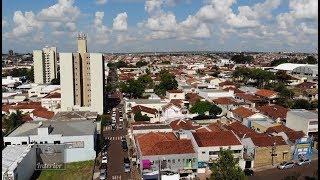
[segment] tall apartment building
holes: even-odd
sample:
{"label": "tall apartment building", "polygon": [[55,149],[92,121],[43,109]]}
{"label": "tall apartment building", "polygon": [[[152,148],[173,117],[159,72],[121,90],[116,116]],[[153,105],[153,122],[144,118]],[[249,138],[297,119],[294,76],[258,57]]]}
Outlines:
{"label": "tall apartment building", "polygon": [[34,50],[33,52],[34,72],[34,79],[35,83],[41,84],[50,83],[52,79],[53,79],[57,78],[57,48],[55,47],[46,47],[42,49],[44,50]]}
{"label": "tall apartment building", "polygon": [[80,111],[87,110],[103,114],[104,86],[104,70],[103,55],[100,53],[88,53],[86,35],[79,33],[78,36],[78,52],[74,53],[60,53],[60,71],[61,93],[61,109],[64,111],[78,110]]}

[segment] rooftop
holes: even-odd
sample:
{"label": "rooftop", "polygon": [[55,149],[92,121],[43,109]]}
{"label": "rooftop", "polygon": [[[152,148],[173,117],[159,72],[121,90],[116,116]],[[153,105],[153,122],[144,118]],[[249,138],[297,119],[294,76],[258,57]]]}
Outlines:
{"label": "rooftop", "polygon": [[2,151],[2,172],[9,171],[13,171],[17,166],[20,161],[21,163],[22,158],[30,151],[31,147],[32,146],[24,145],[16,145],[14,146],[9,146],[5,147]]}
{"label": "rooftop", "polygon": [[292,109],[290,110],[289,110],[287,114],[289,114],[289,113],[294,115],[297,116],[301,117],[301,119],[308,120],[317,120],[318,122],[318,114],[315,113],[304,109]]}
{"label": "rooftop", "polygon": [[147,130],[151,129],[149,130],[154,129],[173,129],[169,126],[171,125],[163,124],[143,124],[141,125],[136,125],[132,127],[134,131],[135,130]]}
{"label": "rooftop", "polygon": [[221,146],[228,146],[237,145],[241,145],[241,143],[240,141],[232,131],[222,131],[220,132],[198,132],[192,133],[199,147]]}

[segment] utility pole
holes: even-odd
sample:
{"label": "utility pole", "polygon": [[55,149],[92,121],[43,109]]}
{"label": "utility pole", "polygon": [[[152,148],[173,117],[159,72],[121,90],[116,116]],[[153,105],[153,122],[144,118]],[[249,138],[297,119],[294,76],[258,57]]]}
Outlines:
{"label": "utility pole", "polygon": [[276,143],[274,141],[272,148],[272,155],[271,153],[272,159],[272,167],[274,164],[274,156],[277,155],[273,153],[275,153],[276,145],[275,147]]}

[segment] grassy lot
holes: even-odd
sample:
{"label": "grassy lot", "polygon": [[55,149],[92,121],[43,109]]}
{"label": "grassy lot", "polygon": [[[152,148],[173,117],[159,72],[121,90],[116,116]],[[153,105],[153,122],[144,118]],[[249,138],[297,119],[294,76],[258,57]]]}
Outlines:
{"label": "grassy lot", "polygon": [[74,179],[81,180],[91,180],[93,175],[92,176],[92,171],[94,164],[94,160],[89,160],[91,161],[85,161],[72,163],[68,163],[66,166],[66,170],[46,170],[42,171],[38,179],[41,180],[58,180],[56,179],[63,180],[76,180]]}

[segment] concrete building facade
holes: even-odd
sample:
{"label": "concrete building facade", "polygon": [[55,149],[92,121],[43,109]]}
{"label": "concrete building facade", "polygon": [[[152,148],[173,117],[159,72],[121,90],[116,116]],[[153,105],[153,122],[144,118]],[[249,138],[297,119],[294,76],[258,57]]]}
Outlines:
{"label": "concrete building facade", "polygon": [[34,72],[34,79],[35,83],[43,84],[46,83],[50,83],[52,79],[58,78],[57,77],[57,48],[55,47],[47,47],[47,46],[41,50],[34,50],[33,52]]}
{"label": "concrete building facade", "polygon": [[104,89],[104,70],[103,55],[100,53],[87,53],[87,45],[86,36],[82,34],[78,34],[78,52],[74,53],[60,53],[61,75],[61,107],[63,111],[78,110],[86,110],[98,112],[100,114],[104,113],[103,112],[104,103],[103,105],[104,95],[103,91]]}

